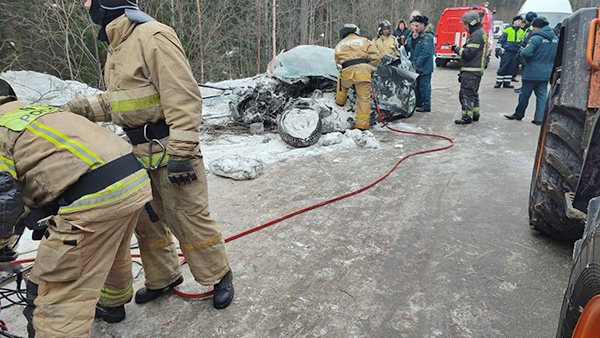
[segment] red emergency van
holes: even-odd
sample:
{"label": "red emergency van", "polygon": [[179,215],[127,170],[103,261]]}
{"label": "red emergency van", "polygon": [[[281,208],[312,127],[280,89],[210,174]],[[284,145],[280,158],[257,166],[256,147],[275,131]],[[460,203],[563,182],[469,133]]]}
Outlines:
{"label": "red emergency van", "polygon": [[484,6],[473,6],[471,7],[466,7],[446,8],[443,13],[439,21],[436,31],[436,43],[435,48],[436,58],[435,62],[437,67],[443,67],[453,60],[460,61],[460,56],[450,50],[452,45],[462,46],[466,41],[469,33],[465,31],[463,25],[460,21],[462,15],[469,11],[476,11],[483,14],[482,22],[483,28],[487,32],[489,42],[488,49],[486,67],[492,50],[493,36],[493,11]]}

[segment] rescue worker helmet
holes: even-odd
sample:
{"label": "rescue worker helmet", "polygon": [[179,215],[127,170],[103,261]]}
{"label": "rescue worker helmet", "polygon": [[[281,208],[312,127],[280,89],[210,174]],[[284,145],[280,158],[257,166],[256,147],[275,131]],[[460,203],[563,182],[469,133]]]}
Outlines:
{"label": "rescue worker helmet", "polygon": [[360,35],[360,29],[354,24],[345,24],[343,28],[341,29],[339,33],[340,35],[340,40],[344,39],[346,36],[352,33],[357,34],[355,35]]}
{"label": "rescue worker helmet", "polygon": [[0,79],[0,105],[17,100],[17,97],[13,89],[8,82],[3,79]]}
{"label": "rescue worker helmet", "polygon": [[378,34],[381,35],[384,28],[388,28],[389,30],[388,36],[389,35],[391,34],[391,24],[388,20],[384,20],[380,22],[378,28]]}
{"label": "rescue worker helmet", "polygon": [[478,12],[474,11],[469,11],[464,14],[461,19],[461,22],[467,23],[469,26],[473,27],[481,23],[481,17]]}

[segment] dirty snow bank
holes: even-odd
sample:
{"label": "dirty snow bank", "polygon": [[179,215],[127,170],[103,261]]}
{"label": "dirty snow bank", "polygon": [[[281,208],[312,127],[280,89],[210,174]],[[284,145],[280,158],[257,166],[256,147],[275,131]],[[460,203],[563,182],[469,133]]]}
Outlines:
{"label": "dirty snow bank", "polygon": [[38,103],[56,106],[61,106],[75,98],[81,98],[91,96],[101,92],[99,90],[77,81],[63,80],[51,75],[30,71],[8,71],[0,74],[0,77],[8,81],[15,91],[19,100],[28,103]]}

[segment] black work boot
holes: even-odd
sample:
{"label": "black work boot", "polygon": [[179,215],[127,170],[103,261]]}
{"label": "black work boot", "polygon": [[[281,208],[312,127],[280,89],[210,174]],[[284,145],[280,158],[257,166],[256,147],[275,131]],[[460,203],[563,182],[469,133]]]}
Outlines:
{"label": "black work boot", "polygon": [[103,320],[108,323],[116,323],[120,322],[126,318],[125,306],[123,305],[116,307],[105,307],[99,304],[96,304],[95,318]]}
{"label": "black work boot", "polygon": [[514,89],[514,87],[511,83],[510,85],[510,82],[505,82],[503,86],[505,88]]}
{"label": "black work boot", "polygon": [[220,282],[215,285],[214,284],[213,305],[215,309],[223,309],[230,305],[233,299],[234,295],[234,290],[232,272],[233,271],[229,270],[226,275],[222,278]]}
{"label": "black work boot", "polygon": [[480,113],[478,112],[474,112],[473,115],[472,120],[475,122],[479,121],[480,117]]}
{"label": "black work boot", "polygon": [[498,82],[496,82],[494,86],[494,88],[495,88],[497,89],[502,87],[502,83]]}
{"label": "black work boot", "polygon": [[455,124],[462,125],[471,124],[473,120],[469,115],[462,115],[461,119],[455,120]]}
{"label": "black work boot", "polygon": [[419,112],[431,112],[431,108],[427,108],[421,107],[420,108],[416,108],[416,111]]}
{"label": "black work boot", "polygon": [[137,291],[135,295],[135,303],[140,304],[146,303],[155,299],[160,296],[163,292],[168,289],[173,288],[183,283],[183,278],[181,275],[176,281],[169,285],[163,288],[159,289],[149,289],[145,287]]}
{"label": "black work boot", "polygon": [[521,121],[522,119],[522,117],[520,117],[514,114],[510,115],[504,115],[504,117],[510,120],[514,120]]}

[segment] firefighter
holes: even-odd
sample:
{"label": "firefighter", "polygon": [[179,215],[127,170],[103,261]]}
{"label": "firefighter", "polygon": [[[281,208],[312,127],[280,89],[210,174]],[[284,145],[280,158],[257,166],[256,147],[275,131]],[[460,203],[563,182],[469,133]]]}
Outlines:
{"label": "firefighter", "polygon": [[499,38],[498,45],[495,50],[496,59],[501,57],[501,62],[497,74],[496,82],[494,88],[499,88],[503,86],[506,88],[514,88],[511,83],[515,69],[518,68],[518,54],[520,50],[520,44],[523,40],[524,36],[524,32],[521,28],[522,19],[519,15],[513,18],[513,25],[503,30],[503,35]]}
{"label": "firefighter", "polygon": [[464,14],[461,19],[464,26],[465,30],[469,32],[469,37],[466,42],[462,47],[452,46],[452,50],[461,57],[461,70],[459,76],[459,81],[461,84],[459,98],[462,108],[462,118],[455,121],[455,123],[460,125],[469,124],[473,121],[478,121],[480,117],[479,86],[484,72],[488,41],[488,37],[482,27],[482,23],[481,16],[476,11],[471,11]]}
{"label": "firefighter", "polygon": [[406,50],[410,53],[410,60],[419,75],[417,79],[417,107],[416,111],[421,112],[431,112],[431,75],[434,69],[434,57],[435,47],[433,31],[433,27],[429,22],[428,16],[417,15],[411,21],[413,32],[406,41],[405,46]]}
{"label": "firefighter", "polygon": [[400,56],[398,45],[398,41],[396,37],[391,34],[391,24],[388,20],[384,20],[379,23],[378,32],[378,38],[373,40],[373,42],[379,51],[381,57],[387,55],[391,55]]}
{"label": "firefighter", "polygon": [[156,299],[162,292],[183,282],[182,272],[172,234],[178,239],[180,248],[196,281],[203,285],[214,286],[213,306],[218,309],[226,308],[232,301],[234,294],[233,282],[223,239],[217,223],[210,217],[206,176],[199,144],[199,127],[201,122],[202,98],[181,44],[173,29],[156,21],[140,10],[134,0],[86,0],[86,5],[93,21],[101,27],[98,38],[111,44],[105,67],[105,82],[108,93],[69,103],[69,110],[96,122],[111,121],[123,128],[133,146],[133,151],[149,171],[152,184],[154,218],[151,213],[141,215],[136,232],[146,279],[144,287],[136,292],[135,301],[140,304]]}
{"label": "firefighter", "polygon": [[[131,151],[131,146],[113,133],[77,115],[63,112],[58,108],[42,105],[29,105],[19,102],[8,84],[0,80],[0,212],[0,248],[6,244],[4,240],[15,234],[22,234],[23,228],[14,229],[18,219],[26,219],[27,226],[34,231],[34,239],[41,239],[35,263],[26,286],[26,307],[23,313],[27,319],[29,337],[88,337],[95,316],[110,322],[117,322],[125,318],[125,305],[133,296],[132,264],[130,253],[130,241],[142,209],[151,199],[151,189],[148,175]],[[24,217],[25,209],[30,212]]]}
{"label": "firefighter", "polygon": [[335,61],[340,71],[337,87],[337,92],[335,102],[341,106],[345,105],[349,88],[354,85],[357,97],[356,123],[355,125],[356,129],[369,130],[370,114],[371,80],[372,74],[378,65],[381,57],[377,47],[369,40],[360,36],[360,30],[355,24],[346,24],[340,31],[340,41],[335,48]]}

